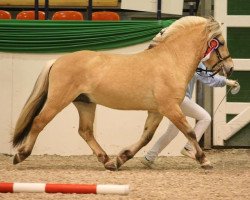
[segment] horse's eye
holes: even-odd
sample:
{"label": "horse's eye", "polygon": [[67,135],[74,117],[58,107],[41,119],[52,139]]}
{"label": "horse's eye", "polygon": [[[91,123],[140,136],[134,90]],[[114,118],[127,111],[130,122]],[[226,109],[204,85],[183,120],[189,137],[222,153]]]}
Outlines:
{"label": "horse's eye", "polygon": [[219,41],[219,42],[222,47],[225,43],[226,42],[223,42]]}

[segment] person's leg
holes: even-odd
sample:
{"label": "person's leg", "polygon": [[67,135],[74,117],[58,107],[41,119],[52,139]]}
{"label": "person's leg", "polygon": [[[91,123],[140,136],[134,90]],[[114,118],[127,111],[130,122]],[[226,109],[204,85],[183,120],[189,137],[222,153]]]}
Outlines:
{"label": "person's leg", "polygon": [[[198,141],[199,141],[206,130],[211,122],[211,117],[207,111],[197,104],[188,98],[185,98],[181,106],[181,108],[186,116],[193,118],[197,120],[197,122],[194,128],[195,133]],[[185,146],[185,148],[191,150],[193,149],[191,144],[189,143],[188,142]]]}
{"label": "person's leg", "polygon": [[[145,159],[147,160],[143,160],[143,164],[148,165],[148,166],[152,164],[157,157],[160,152],[176,137],[179,131],[177,127],[176,127],[170,120],[169,125],[166,131],[157,141],[154,145],[147,153],[145,156]],[[185,97],[183,102],[182,103],[180,107],[183,109],[184,108],[185,108],[189,101],[188,102],[189,98],[187,97]],[[187,114],[185,113],[184,113],[185,115]]]}
{"label": "person's leg", "polygon": [[145,156],[145,158],[148,160],[146,161],[154,162],[154,161],[157,157],[160,152],[176,137],[179,131],[177,127],[173,124],[170,122],[168,123],[170,123],[166,131],[157,141],[154,145],[147,153]]}
{"label": "person's leg", "polygon": [[[198,141],[200,140],[203,134],[211,122],[211,118],[207,111],[187,97],[185,97],[180,107],[185,115],[192,118],[196,119],[198,121],[195,126],[194,130]],[[145,156],[145,160],[143,160],[143,164],[144,164],[148,166],[152,164],[157,157],[160,152],[176,137],[179,131],[174,125],[170,122],[169,126],[166,132],[160,137],[152,148],[153,149],[149,150]],[[182,149],[181,153],[185,155],[194,159],[195,159],[195,153],[191,144],[187,143],[184,148],[184,152]]]}

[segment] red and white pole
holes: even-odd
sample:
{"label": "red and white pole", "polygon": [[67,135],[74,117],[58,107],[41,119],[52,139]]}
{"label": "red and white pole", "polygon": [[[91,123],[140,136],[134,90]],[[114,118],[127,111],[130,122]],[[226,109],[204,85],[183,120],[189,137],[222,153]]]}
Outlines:
{"label": "red and white pole", "polygon": [[101,185],[89,184],[61,184],[39,183],[12,183],[0,182],[0,193],[12,193],[21,192],[42,193],[42,192],[49,193],[67,193],[88,194],[118,194],[125,195],[129,193],[129,185],[118,185],[108,184],[104,185],[100,184]]}

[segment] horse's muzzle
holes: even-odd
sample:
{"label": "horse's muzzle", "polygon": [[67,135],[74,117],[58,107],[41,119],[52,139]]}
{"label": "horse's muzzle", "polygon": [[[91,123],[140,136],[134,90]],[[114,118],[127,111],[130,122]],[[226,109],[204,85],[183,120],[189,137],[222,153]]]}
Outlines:
{"label": "horse's muzzle", "polygon": [[228,70],[227,75],[227,77],[230,77],[232,75],[234,67],[232,67]]}
{"label": "horse's muzzle", "polygon": [[224,76],[229,77],[230,77],[233,72],[234,67],[229,67],[231,68],[227,67],[222,67],[222,68],[224,75]]}

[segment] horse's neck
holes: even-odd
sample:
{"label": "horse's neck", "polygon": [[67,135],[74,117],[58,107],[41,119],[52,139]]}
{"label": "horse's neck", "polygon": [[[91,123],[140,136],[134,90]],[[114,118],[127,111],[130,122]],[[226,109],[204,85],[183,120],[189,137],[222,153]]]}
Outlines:
{"label": "horse's neck", "polygon": [[163,48],[165,48],[172,55],[175,60],[176,65],[178,65],[178,68],[181,68],[181,70],[176,70],[176,73],[181,73],[185,72],[185,78],[188,83],[194,74],[197,67],[203,56],[206,49],[206,41],[207,35],[204,26],[197,26],[199,27],[190,28],[184,31],[180,32],[175,35],[165,39],[162,43],[161,47],[158,49]]}

